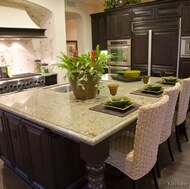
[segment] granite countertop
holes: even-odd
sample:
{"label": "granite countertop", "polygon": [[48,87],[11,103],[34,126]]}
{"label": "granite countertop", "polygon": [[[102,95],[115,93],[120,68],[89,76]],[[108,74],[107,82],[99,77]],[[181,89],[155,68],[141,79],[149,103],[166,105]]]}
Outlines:
{"label": "granite countertop", "polygon": [[[131,82],[127,83],[114,80],[108,81],[102,81],[105,86],[101,91],[97,98],[83,101],[75,99],[72,92],[65,93],[61,93],[50,90],[47,88],[41,88],[28,90],[21,92],[17,93],[7,94],[0,96],[0,108],[4,110],[14,114],[50,129],[51,130],[62,135],[77,141],[86,143],[90,145],[94,145],[120,130],[129,124],[137,119],[138,110],[124,117],[120,117],[94,111],[89,109],[89,108],[107,101],[110,96],[109,91],[107,85],[109,83],[118,83],[119,85],[118,91],[117,95],[124,95],[129,97],[133,101],[141,105],[155,102],[159,100],[159,98],[154,98],[145,96],[129,94],[133,91],[143,87],[144,85],[142,81],[135,82]],[[161,79],[159,78],[151,78],[151,84]]]}

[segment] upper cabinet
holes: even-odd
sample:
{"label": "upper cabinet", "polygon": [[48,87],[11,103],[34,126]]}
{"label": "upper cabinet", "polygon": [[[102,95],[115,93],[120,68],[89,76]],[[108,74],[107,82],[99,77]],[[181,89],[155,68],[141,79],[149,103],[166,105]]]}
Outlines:
{"label": "upper cabinet", "polygon": [[130,38],[131,36],[131,11],[127,9],[121,9],[123,10],[112,11],[108,11],[107,14],[107,39],[123,39]]}
{"label": "upper cabinet", "polygon": [[96,46],[99,45],[100,45],[100,49],[102,50],[106,50],[107,48],[107,38],[106,21],[106,15],[104,11],[103,13],[101,13],[91,14],[91,18],[92,32],[92,49],[96,49]]}
{"label": "upper cabinet", "polygon": [[132,9],[132,20],[133,22],[140,21],[146,21],[154,19],[168,18],[175,17],[180,17],[181,15],[181,11],[180,4],[175,2],[169,2],[171,3],[163,4],[157,4],[148,6],[144,6]]}
{"label": "upper cabinet", "polygon": [[190,14],[190,1],[189,1],[182,3],[182,15],[181,30],[181,35],[184,36],[189,36],[190,34],[190,20],[189,22]]}
{"label": "upper cabinet", "polygon": [[133,22],[137,21],[141,21],[150,20],[154,18],[154,8],[150,7],[139,7],[141,8],[136,8],[132,10],[132,20]]}
{"label": "upper cabinet", "polygon": [[165,5],[160,5],[156,7],[155,8],[155,18],[166,18],[171,17],[169,18],[174,17],[180,17],[181,15],[181,11],[180,4],[175,2],[170,3],[172,2],[169,3]]}
{"label": "upper cabinet", "polygon": [[171,2],[169,3],[159,4],[155,3],[154,7],[153,5],[135,8],[132,11],[132,59],[132,69],[140,69],[143,74],[147,74],[149,69],[149,73],[153,76],[159,76],[160,70],[165,70],[168,75],[176,75],[178,58],[178,43],[179,39],[180,17],[181,13],[180,4]]}

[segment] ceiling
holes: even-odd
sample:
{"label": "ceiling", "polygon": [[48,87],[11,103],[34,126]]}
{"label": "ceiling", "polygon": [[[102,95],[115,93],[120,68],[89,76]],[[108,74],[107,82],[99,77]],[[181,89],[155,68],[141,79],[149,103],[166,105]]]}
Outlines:
{"label": "ceiling", "polygon": [[101,5],[104,4],[105,0],[79,0],[86,3],[97,5]]}

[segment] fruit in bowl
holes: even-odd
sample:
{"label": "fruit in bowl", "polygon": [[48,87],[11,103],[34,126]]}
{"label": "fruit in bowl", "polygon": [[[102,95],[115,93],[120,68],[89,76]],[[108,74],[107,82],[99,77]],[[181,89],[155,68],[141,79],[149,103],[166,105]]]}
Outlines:
{"label": "fruit in bowl", "polygon": [[176,82],[178,78],[177,78],[173,76],[169,76],[167,77],[163,77],[163,80],[166,82]]}
{"label": "fruit in bowl", "polygon": [[159,84],[148,84],[145,88],[146,90],[155,91],[161,91],[159,90],[163,89],[163,85]]}
{"label": "fruit in bowl", "polygon": [[127,70],[123,71],[125,77],[128,78],[138,78],[140,75],[141,71],[139,70]]}

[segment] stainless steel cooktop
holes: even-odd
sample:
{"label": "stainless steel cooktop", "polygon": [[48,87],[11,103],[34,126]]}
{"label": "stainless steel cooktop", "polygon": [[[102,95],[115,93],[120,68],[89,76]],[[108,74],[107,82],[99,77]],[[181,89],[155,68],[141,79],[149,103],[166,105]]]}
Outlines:
{"label": "stainless steel cooktop", "polygon": [[12,77],[4,78],[0,78],[0,94],[2,94],[12,92],[16,92],[23,91],[21,90],[37,87],[46,85],[45,84],[45,78],[44,76],[40,74],[30,73],[24,73],[22,74],[18,74],[10,76]]}

